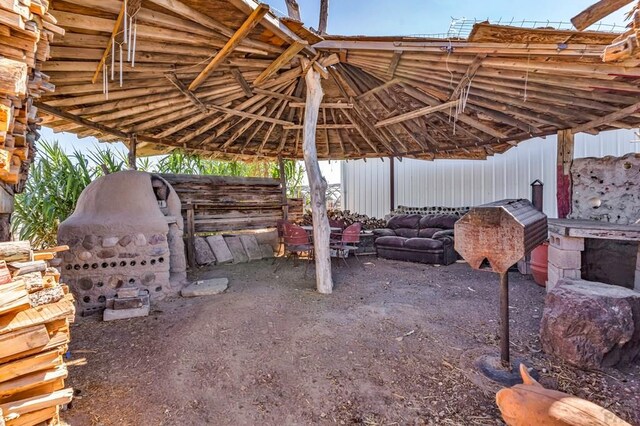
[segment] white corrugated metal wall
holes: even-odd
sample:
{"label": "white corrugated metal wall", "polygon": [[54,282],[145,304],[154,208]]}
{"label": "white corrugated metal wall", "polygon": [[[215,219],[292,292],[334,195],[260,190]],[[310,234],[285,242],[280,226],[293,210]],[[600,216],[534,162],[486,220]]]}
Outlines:
{"label": "white corrugated metal wall", "polygon": [[[556,136],[550,136],[545,139],[537,138],[522,143],[503,154],[493,156],[485,160],[444,160],[426,161],[406,159],[402,161],[395,160],[396,205],[417,206],[444,206],[453,207],[477,205],[505,198],[530,198],[530,183],[539,178],[544,184],[544,211],[550,217],[557,217],[555,196],[556,178]],[[390,159],[343,162],[341,170],[342,188],[345,209],[381,218],[388,214],[390,209]],[[637,138],[632,130],[603,131],[600,135],[577,134],[575,141],[574,158],[601,157],[608,155],[620,156],[632,152],[640,152],[640,143],[630,142]]]}

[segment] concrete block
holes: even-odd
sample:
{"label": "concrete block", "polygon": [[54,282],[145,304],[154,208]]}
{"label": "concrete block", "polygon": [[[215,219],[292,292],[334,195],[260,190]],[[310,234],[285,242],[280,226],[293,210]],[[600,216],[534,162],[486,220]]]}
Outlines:
{"label": "concrete block", "polygon": [[262,253],[262,258],[264,259],[273,258],[274,256],[274,251],[273,247],[269,244],[260,244],[260,249]]}
{"label": "concrete block", "polygon": [[563,250],[553,246],[549,246],[548,251],[548,260],[550,264],[554,265],[559,268],[570,269],[581,269],[581,251],[569,250]]}
{"label": "concrete block", "polygon": [[223,235],[217,235],[213,236],[207,236],[206,240],[212,250],[218,264],[221,264],[233,262],[234,258],[225,241]]}
{"label": "concrete block", "polygon": [[117,297],[120,298],[138,297],[140,291],[138,287],[129,286],[125,286],[120,288],[117,290]]}
{"label": "concrete block", "polygon": [[256,235],[248,234],[246,235],[240,235],[239,237],[244,248],[247,254],[250,261],[254,260],[258,260],[262,259],[262,253],[258,243],[255,236]]}
{"label": "concrete block", "polygon": [[216,259],[210,247],[205,238],[201,237],[194,237],[195,258],[197,265],[208,265],[214,263]]}
{"label": "concrete block", "polygon": [[140,317],[148,316],[150,311],[150,306],[148,304],[138,308],[128,309],[113,310],[115,309],[105,309],[103,313],[103,320],[108,321]]}
{"label": "concrete block", "polygon": [[554,247],[563,250],[567,250],[584,251],[584,238],[570,237],[563,236],[556,234],[552,233],[550,234],[549,243],[550,247]]}
{"label": "concrete block", "polygon": [[581,269],[564,268],[560,268],[552,264],[548,264],[548,272],[556,274],[560,279],[564,278],[571,279],[581,279]]}
{"label": "concrete block", "polygon": [[113,304],[113,309],[118,310],[126,309],[139,308],[149,304],[149,293],[138,296],[122,298],[118,297],[114,299]]}
{"label": "concrete block", "polygon": [[224,239],[229,249],[233,256],[234,263],[244,263],[248,262],[249,258],[239,237],[237,236],[225,236]]}
{"label": "concrete block", "polygon": [[191,297],[220,294],[225,291],[228,287],[228,278],[216,278],[212,279],[199,281],[194,282],[185,287],[181,291],[181,295],[184,297]]}

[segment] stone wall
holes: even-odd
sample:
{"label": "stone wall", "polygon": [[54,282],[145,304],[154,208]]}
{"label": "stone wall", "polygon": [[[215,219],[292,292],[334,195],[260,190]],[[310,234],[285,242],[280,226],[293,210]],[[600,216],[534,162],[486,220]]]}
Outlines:
{"label": "stone wall", "polygon": [[640,154],[631,153],[621,157],[608,156],[603,158],[588,157],[574,160],[571,171],[573,181],[572,210],[569,217],[575,219],[583,219],[598,220],[623,224],[631,224],[640,220]]}

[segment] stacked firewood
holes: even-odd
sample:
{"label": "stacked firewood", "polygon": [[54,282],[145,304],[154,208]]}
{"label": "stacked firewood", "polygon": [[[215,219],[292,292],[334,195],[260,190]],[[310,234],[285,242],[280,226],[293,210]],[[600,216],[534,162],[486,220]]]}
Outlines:
{"label": "stacked firewood", "polygon": [[59,407],[72,401],[73,389],[65,388],[64,379],[68,376],[64,358],[70,338],[70,323],[74,317],[75,311],[73,298],[66,285],[59,283],[60,272],[50,264],[57,252],[66,248],[59,247],[46,251],[33,252],[28,241],[0,243],[0,426],[20,426],[42,424],[59,425]]}
{"label": "stacked firewood", "polygon": [[40,118],[36,117],[37,108],[32,104],[46,92],[52,92],[54,87],[49,81],[49,77],[40,71],[41,63],[49,58],[49,45],[55,34],[64,35],[64,30],[56,25],[56,19],[48,12],[49,0],[8,0],[0,2],[0,181],[6,183],[5,187],[10,193],[21,192],[28,173],[29,166],[35,154],[35,141],[39,138]]}
{"label": "stacked firewood", "polygon": [[[362,229],[369,230],[380,228],[384,228],[386,225],[386,221],[382,219],[373,218],[363,214],[353,213],[348,210],[341,210],[329,209],[327,212],[329,220],[341,221],[345,226],[348,226],[359,221],[362,225]],[[303,225],[312,225],[312,216],[311,211],[306,211],[300,223]]]}
{"label": "stacked firewood", "polygon": [[632,58],[636,58],[640,57],[640,44],[639,40],[640,36],[640,2],[637,2],[632,10],[626,16],[631,19],[628,25],[629,29],[616,38],[610,45],[605,48],[602,57],[604,62],[611,62],[620,61]]}

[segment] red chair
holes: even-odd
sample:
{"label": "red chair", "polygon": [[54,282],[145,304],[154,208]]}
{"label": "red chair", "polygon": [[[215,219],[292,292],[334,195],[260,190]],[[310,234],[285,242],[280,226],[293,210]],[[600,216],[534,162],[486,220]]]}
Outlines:
{"label": "red chair", "polygon": [[[307,253],[307,262],[304,273],[305,277],[310,262],[313,257],[313,244],[310,236],[302,227],[288,222],[283,222],[283,239],[285,258],[287,259],[294,255],[294,261],[298,259],[302,253]],[[280,263],[275,270],[276,271],[279,269]]]}
{"label": "red chair", "polygon": [[[330,248],[336,250],[340,253],[346,253],[347,257],[350,252],[353,252],[356,258],[360,263],[360,260],[357,255],[358,245],[360,241],[360,235],[362,226],[361,223],[354,223],[343,230],[339,239],[331,242]],[[338,256],[342,258],[346,265],[348,265],[345,257]]]}

